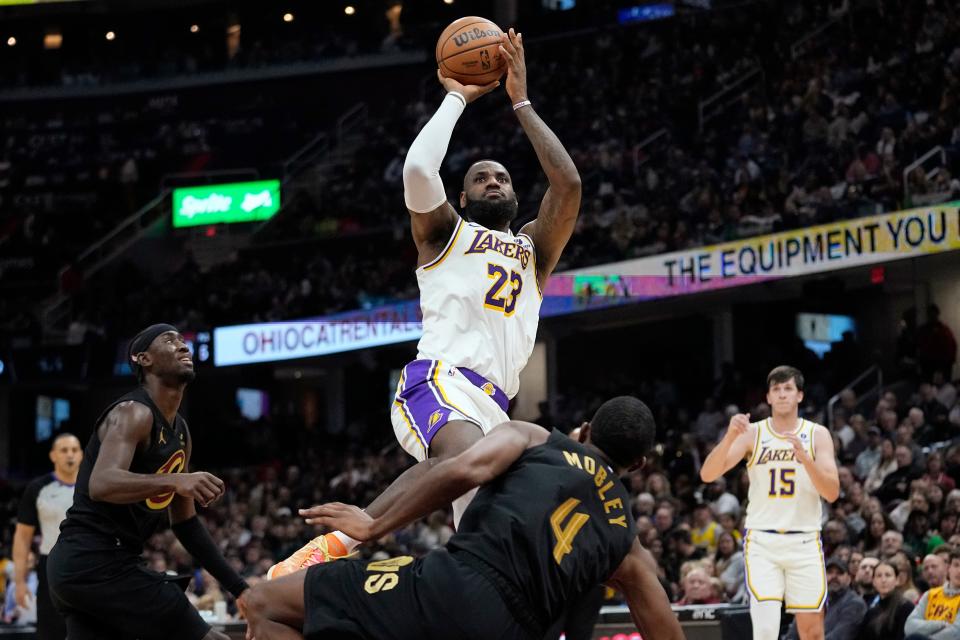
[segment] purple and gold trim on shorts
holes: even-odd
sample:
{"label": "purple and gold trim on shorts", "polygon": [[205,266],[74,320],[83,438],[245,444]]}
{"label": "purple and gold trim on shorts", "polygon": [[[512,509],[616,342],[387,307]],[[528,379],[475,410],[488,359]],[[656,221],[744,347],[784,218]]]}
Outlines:
{"label": "purple and gold trim on shorts", "polygon": [[451,418],[451,414],[455,413],[467,420],[482,427],[476,418],[453,403],[443,390],[443,376],[453,375],[454,370],[459,371],[465,378],[491,398],[505,411],[508,407],[508,400],[504,392],[495,385],[476,373],[464,368],[454,368],[438,360],[415,360],[404,367],[400,379],[398,390],[394,402],[408,427],[422,447],[427,450],[433,438]]}

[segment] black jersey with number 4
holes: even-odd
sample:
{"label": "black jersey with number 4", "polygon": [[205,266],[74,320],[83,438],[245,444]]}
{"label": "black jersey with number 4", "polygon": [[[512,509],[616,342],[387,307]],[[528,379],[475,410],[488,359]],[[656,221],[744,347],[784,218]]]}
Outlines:
{"label": "black jersey with number 4", "polygon": [[462,517],[459,530],[448,543],[448,550],[464,559],[480,560],[483,567],[496,572],[495,582],[516,616],[526,608],[544,628],[561,613],[567,602],[608,579],[624,559],[636,538],[635,524],[631,516],[628,493],[612,469],[599,455],[554,429],[544,444],[526,450],[507,472],[481,488]]}
{"label": "black jersey with number 4", "polygon": [[147,406],[153,412],[153,423],[148,446],[134,454],[129,471],[140,474],[166,474],[184,472],[189,434],[187,424],[178,413],[171,427],[145,389],[139,388],[112,403],[97,420],[93,432],[85,449],[76,484],[74,502],[61,526],[61,540],[75,535],[102,534],[116,546],[117,542],[139,555],[146,539],[169,522],[167,508],[174,498],[174,492],[163,493],[132,504],[116,504],[93,500],[89,494],[90,477],[100,452],[101,442],[98,433],[99,427],[110,411],[120,403],[134,401]]}

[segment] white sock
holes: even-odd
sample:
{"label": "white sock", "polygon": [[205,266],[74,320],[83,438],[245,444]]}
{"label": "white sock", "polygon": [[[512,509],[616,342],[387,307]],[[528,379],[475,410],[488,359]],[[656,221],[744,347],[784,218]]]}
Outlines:
{"label": "white sock", "polygon": [[361,544],[361,542],[356,540],[349,536],[339,531],[336,531],[332,533],[347,549],[348,552],[352,552],[355,548]]}
{"label": "white sock", "polygon": [[760,602],[751,597],[750,600],[750,614],[753,631],[753,640],[777,640],[779,636],[782,603],[779,601],[764,601]]}

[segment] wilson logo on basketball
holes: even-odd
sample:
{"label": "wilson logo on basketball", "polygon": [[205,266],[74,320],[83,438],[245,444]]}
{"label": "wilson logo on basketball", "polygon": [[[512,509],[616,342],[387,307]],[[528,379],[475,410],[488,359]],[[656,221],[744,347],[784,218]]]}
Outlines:
{"label": "wilson logo on basketball", "polygon": [[[175,452],[155,473],[158,474],[171,474],[178,473],[185,467],[185,454],[182,449]],[[166,492],[145,500],[146,506],[152,510],[160,510],[166,508],[171,502],[176,492]]]}
{"label": "wilson logo on basketball", "polygon": [[500,37],[501,32],[494,30],[484,30],[479,28],[475,28],[471,31],[467,31],[454,35],[453,38],[454,42],[457,47],[461,47],[472,41],[479,40],[486,37]]}

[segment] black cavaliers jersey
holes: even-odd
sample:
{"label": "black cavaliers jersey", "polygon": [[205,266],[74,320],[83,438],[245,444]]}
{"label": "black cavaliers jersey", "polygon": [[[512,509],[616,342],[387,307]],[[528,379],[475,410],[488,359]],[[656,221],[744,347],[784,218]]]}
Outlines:
{"label": "black cavaliers jersey", "polygon": [[457,532],[448,543],[448,550],[472,564],[477,560],[496,573],[495,582],[515,614],[520,618],[525,607],[543,629],[562,612],[567,602],[608,579],[624,559],[636,538],[635,524],[631,516],[628,493],[610,466],[594,451],[555,430],[544,444],[525,451],[506,473],[480,489],[463,515]]}
{"label": "black cavaliers jersey", "polygon": [[146,405],[154,413],[149,445],[145,450],[135,452],[129,470],[134,473],[145,474],[178,473],[185,470],[188,426],[179,413],[171,427],[146,391],[141,387],[113,402],[99,417],[85,451],[76,482],[74,502],[61,526],[61,538],[92,533],[104,534],[110,539],[139,554],[146,539],[169,522],[167,508],[174,498],[174,492],[163,493],[133,504],[116,504],[91,500],[89,493],[89,481],[101,447],[98,429],[110,410],[122,402],[133,401]]}

